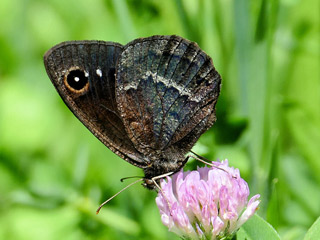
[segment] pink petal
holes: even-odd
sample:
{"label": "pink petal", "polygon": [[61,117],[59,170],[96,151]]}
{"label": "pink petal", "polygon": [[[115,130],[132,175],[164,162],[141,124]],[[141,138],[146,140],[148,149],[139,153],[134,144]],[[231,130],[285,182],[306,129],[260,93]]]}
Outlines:
{"label": "pink petal", "polygon": [[258,193],[257,195],[253,196],[250,200],[246,209],[242,214],[238,221],[236,228],[238,229],[242,225],[256,212],[259,204],[260,204],[260,200],[256,200],[261,197],[260,196]]}

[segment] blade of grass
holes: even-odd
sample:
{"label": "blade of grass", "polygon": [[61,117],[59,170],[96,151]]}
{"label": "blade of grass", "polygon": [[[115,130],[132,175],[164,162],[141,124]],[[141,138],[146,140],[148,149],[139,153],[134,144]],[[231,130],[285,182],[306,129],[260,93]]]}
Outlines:
{"label": "blade of grass", "polygon": [[137,36],[136,34],[135,27],[134,27],[132,19],[129,12],[128,6],[126,3],[126,1],[118,0],[112,0],[115,10],[117,16],[121,27],[120,29],[121,29],[127,42],[132,40],[133,39]]}

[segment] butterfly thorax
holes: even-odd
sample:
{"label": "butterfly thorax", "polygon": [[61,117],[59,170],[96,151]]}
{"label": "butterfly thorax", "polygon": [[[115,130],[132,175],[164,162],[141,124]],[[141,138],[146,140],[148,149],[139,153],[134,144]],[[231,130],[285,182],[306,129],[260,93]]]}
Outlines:
{"label": "butterfly thorax", "polygon": [[159,158],[154,160],[151,165],[145,168],[144,167],[145,179],[143,186],[144,186],[149,189],[154,190],[156,187],[151,179],[155,179],[155,180],[158,184],[161,178],[162,180],[161,176],[165,177],[166,174],[171,173],[170,175],[180,170],[186,163],[188,159],[189,158],[186,158],[182,155],[178,154],[175,158]]}

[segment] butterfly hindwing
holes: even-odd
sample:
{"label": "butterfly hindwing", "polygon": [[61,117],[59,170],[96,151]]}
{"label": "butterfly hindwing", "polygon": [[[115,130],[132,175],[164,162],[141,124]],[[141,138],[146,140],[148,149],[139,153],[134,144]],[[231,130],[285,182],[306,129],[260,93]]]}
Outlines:
{"label": "butterfly hindwing", "polygon": [[164,150],[174,148],[184,154],[189,151],[199,136],[215,122],[215,107],[220,89],[221,78],[213,66],[211,58],[194,43],[177,36],[153,36],[153,37],[138,39],[126,45],[119,59],[116,75],[116,97],[121,115],[131,141],[140,152],[148,154],[154,150]]}

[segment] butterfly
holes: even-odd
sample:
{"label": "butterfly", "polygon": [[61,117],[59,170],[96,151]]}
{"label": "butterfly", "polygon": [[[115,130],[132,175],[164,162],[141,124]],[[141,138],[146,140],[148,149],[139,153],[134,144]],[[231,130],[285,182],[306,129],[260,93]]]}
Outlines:
{"label": "butterfly", "polygon": [[184,166],[188,159],[186,155],[199,138],[216,120],[215,107],[220,91],[221,77],[214,67],[211,58],[195,43],[175,35],[167,36],[156,36],[135,39],[124,46],[118,43],[101,41],[75,41],[63,42],[53,47],[44,54],[44,61],[45,67],[48,75],[64,102],[79,120],[105,145],[117,155],[131,164],[143,169],[145,174],[144,184],[147,188],[154,189],[154,183],[151,179],[164,174],[177,172]]}

